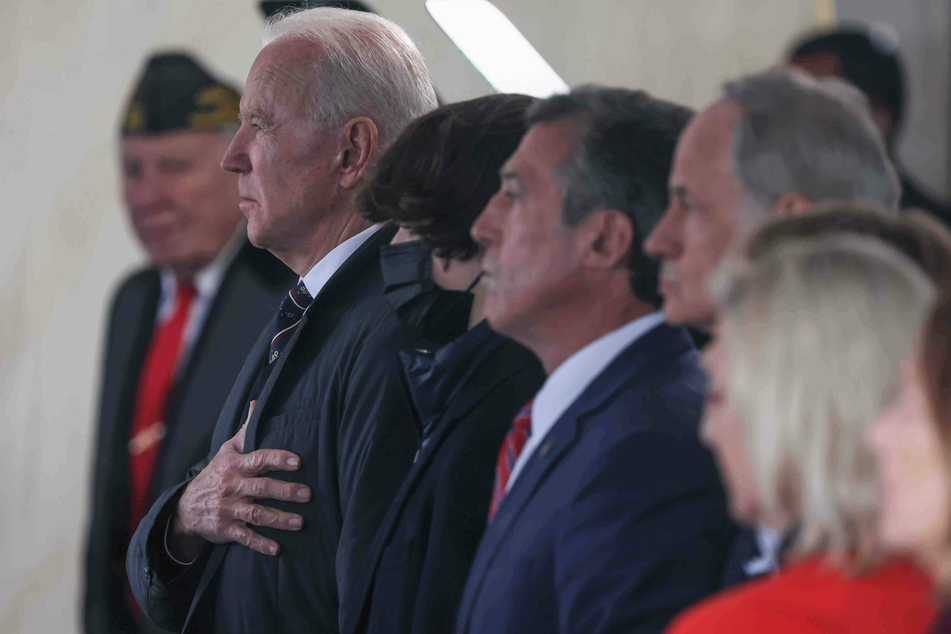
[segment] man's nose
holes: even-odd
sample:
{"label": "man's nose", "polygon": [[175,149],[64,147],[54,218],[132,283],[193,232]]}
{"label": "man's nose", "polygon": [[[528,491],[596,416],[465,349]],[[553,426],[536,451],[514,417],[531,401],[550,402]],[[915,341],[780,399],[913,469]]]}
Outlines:
{"label": "man's nose", "polygon": [[164,197],[164,189],[156,175],[148,171],[146,171],[135,180],[127,183],[125,187],[125,197],[128,205],[133,208],[142,207],[146,207],[154,205]]}
{"label": "man's nose", "polygon": [[496,200],[498,193],[490,201],[471,227],[470,234],[473,240],[484,248],[490,245],[492,241],[491,236],[493,228],[494,218],[494,209]]}
{"label": "man's nose", "polygon": [[676,256],[676,231],[677,229],[673,211],[669,207],[663,215],[658,223],[647,237],[644,243],[645,252],[650,256],[656,259],[664,259]]}
{"label": "man's nose", "polygon": [[239,129],[229,145],[223,156],[220,164],[222,169],[227,172],[239,174],[249,172],[251,168],[250,162],[246,150],[246,146],[243,134],[243,130]]}

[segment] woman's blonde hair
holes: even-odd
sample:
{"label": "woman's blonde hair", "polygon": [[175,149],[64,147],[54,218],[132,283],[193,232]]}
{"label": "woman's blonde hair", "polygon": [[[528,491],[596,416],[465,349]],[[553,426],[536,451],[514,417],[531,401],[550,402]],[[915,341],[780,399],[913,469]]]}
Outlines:
{"label": "woman's blonde hair", "polygon": [[[864,428],[900,388],[900,365],[914,345],[936,296],[935,286],[912,258],[875,236],[833,230],[804,237],[790,220],[769,223],[753,234],[738,254],[729,260],[714,279],[713,290],[720,303],[720,316],[735,334],[726,343],[731,363],[731,391],[738,406],[762,508],[774,516],[797,518],[793,554],[803,556],[824,552],[847,560],[859,568],[871,564],[878,555],[873,532],[876,508],[874,459],[863,443]],[[782,223],[789,227],[787,239],[781,239]]]}

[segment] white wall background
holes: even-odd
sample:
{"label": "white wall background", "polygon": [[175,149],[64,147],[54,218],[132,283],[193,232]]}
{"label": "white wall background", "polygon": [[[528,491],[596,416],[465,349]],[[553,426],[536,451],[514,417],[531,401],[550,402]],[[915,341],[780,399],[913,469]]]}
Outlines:
{"label": "white wall background", "polygon": [[[125,223],[118,195],[115,129],[126,95],[144,57],[154,49],[186,45],[221,73],[241,82],[254,57],[260,20],[254,0],[3,0],[0,6],[0,185],[3,207],[0,235],[0,407],[0,633],[78,631],[78,584],[86,511],[103,314],[109,292],[121,274],[142,259]],[[723,78],[771,64],[794,33],[815,22],[817,3],[812,0],[500,0],[496,1],[570,85],[590,81],[638,87],[697,106],[711,99]],[[929,151],[908,165],[928,169],[928,184],[943,189],[947,148],[948,11],[934,9],[928,0],[899,3],[919,7],[922,20],[901,28],[926,31],[916,53],[940,81],[913,94],[927,94],[929,103],[914,105],[915,116],[929,124],[909,140],[910,146],[930,138]],[[486,94],[491,89],[428,17],[421,0],[369,0],[378,11],[403,25],[421,46],[443,100],[451,101]],[[860,14],[865,0],[844,3]],[[889,0],[876,0],[884,15]]]}

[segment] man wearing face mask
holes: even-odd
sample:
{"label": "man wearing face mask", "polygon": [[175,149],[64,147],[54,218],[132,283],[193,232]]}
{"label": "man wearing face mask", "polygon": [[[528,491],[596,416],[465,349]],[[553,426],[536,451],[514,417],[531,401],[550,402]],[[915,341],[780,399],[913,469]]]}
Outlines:
{"label": "man wearing face mask", "polygon": [[517,146],[525,130],[524,115],[533,98],[516,95],[495,95],[440,108],[410,125],[380,161],[358,204],[364,216],[375,223],[390,220],[402,226],[392,245],[383,247],[381,263],[386,294],[403,327],[404,349],[401,355],[403,377],[412,401],[419,434],[419,449],[414,465],[384,519],[349,593],[350,603],[343,605],[342,633],[407,633],[451,632],[466,576],[487,520],[498,452],[512,420],[545,379],[538,361],[528,350],[491,331],[484,319],[480,251],[469,235],[470,227],[500,185],[498,170]]}

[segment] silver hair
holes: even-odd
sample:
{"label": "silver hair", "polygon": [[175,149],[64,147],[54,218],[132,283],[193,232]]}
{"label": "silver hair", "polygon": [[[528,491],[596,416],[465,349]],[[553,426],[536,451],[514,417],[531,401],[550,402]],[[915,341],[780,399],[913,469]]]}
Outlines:
{"label": "silver hair", "polygon": [[837,78],[814,79],[799,72],[783,69],[773,69],[728,83],[723,87],[726,96],[736,102],[743,111],[733,139],[733,158],[739,179],[755,206],[754,220],[761,220],[784,194],[799,191],[813,202],[850,201],[864,202],[891,213],[897,213],[900,197],[900,184],[879,132],[872,119],[867,100],[857,89]]}
{"label": "silver hair", "polygon": [[266,24],[262,39],[262,48],[280,40],[298,38],[317,45],[321,52],[314,59],[311,75],[305,80],[309,83],[308,98],[315,128],[326,131],[340,126],[355,116],[367,116],[377,125],[381,147],[387,146],[410,121],[434,109],[438,104],[430,76],[420,52],[405,31],[392,22],[375,14],[334,8],[321,7],[276,15]]}
{"label": "silver hair", "polygon": [[876,510],[875,461],[864,441],[865,428],[899,390],[901,364],[913,348],[937,295],[934,283],[908,256],[876,237],[851,234],[831,234],[823,237],[791,238],[751,257],[748,248],[724,264],[710,285],[720,305],[720,320],[735,335],[724,338],[730,364],[729,388],[737,407],[761,505],[768,514],[798,519],[795,549],[800,557],[824,553],[852,559],[857,568],[873,563],[879,553],[873,530]]}

